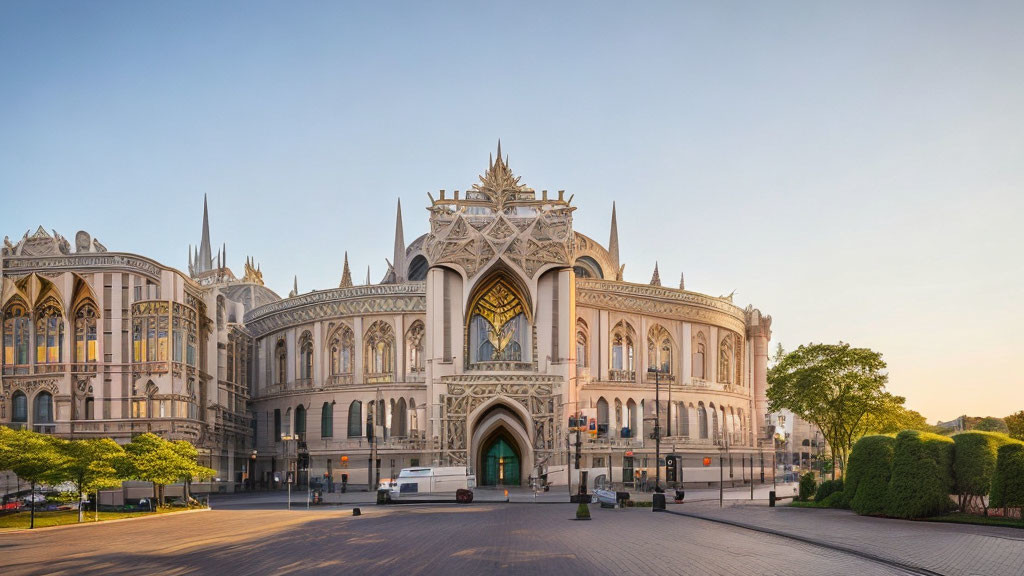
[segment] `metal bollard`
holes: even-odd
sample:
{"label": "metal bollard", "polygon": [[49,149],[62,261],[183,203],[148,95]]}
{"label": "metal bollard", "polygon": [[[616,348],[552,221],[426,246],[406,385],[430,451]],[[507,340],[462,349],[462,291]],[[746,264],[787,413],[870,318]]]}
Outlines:
{"label": "metal bollard", "polygon": [[776,493],[774,490],[769,492],[769,507],[775,507],[776,501]]}

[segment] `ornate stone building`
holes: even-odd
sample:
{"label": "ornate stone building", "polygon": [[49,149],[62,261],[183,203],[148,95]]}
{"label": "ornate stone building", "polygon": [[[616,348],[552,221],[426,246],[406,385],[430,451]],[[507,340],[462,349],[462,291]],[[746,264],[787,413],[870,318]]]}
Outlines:
{"label": "ornate stone building", "polygon": [[[661,286],[657,268],[650,284],[624,283],[614,206],[607,247],[573,229],[574,198],[529,188],[516,177],[499,151],[471,189],[429,196],[429,232],[406,244],[399,203],[393,257],[382,281],[354,286],[346,255],[339,288],[299,294],[298,284],[283,300],[262,286],[261,272],[248,260],[242,281],[225,268],[225,248],[212,257],[205,205],[202,241],[195,254],[190,247],[188,275],[133,255],[100,253],[102,246],[84,236],[76,252],[42,231],[4,249],[4,376],[1,419],[67,434],[128,434],[138,426],[190,437],[222,461],[219,470],[239,478],[244,467],[258,483],[272,484],[292,468],[300,477],[365,486],[373,481],[375,456],[385,478],[410,465],[469,465],[481,484],[526,484],[532,476],[564,484],[572,461],[570,415],[585,416],[580,466],[615,482],[632,481],[636,469],[653,469],[656,381],[659,388],[663,453],[754,453],[764,432],[766,369],[771,317],[733,305],[732,299]],[[21,344],[37,338],[52,313],[66,326],[55,366],[48,363],[51,351]],[[78,345],[78,318],[95,317],[94,344]],[[44,386],[56,407],[50,423],[34,416]],[[195,357],[178,355],[178,336],[196,346]],[[148,341],[156,321],[156,354]]]}

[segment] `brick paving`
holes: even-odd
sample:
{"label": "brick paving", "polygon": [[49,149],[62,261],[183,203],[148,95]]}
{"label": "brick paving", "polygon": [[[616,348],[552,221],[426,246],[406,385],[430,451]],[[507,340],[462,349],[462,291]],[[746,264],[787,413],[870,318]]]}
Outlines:
{"label": "brick paving", "polygon": [[722,508],[706,503],[682,506],[673,510],[706,517],[741,523],[855,550],[904,564],[952,576],[1024,576],[1024,529],[929,522],[918,522],[858,516],[850,511],[822,509],[808,509],[787,507],[769,508],[761,504],[733,503]]}
{"label": "brick paving", "polygon": [[6,576],[29,574],[298,574],[331,573],[362,574],[478,574],[495,572],[511,574],[627,574],[744,575],[901,574],[892,568],[847,554],[782,538],[643,509],[605,510],[592,505],[593,521],[573,522],[575,506],[568,504],[483,504],[470,506],[364,507],[364,515],[356,519],[346,510],[215,510],[203,513],[74,528],[0,535],[0,572]]}

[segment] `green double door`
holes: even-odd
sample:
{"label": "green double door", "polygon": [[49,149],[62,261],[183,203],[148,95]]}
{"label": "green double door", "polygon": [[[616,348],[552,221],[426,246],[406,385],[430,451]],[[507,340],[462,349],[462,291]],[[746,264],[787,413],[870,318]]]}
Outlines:
{"label": "green double door", "polygon": [[504,439],[499,437],[489,446],[484,454],[483,476],[480,484],[493,486],[500,485],[520,485],[520,464],[519,457],[510,445]]}

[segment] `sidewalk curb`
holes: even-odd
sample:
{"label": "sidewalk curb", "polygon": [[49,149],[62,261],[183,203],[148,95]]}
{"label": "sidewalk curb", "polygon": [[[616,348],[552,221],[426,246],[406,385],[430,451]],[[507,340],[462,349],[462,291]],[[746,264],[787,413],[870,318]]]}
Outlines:
{"label": "sidewalk curb", "polygon": [[212,511],[214,508],[201,508],[203,509],[186,510],[126,518],[106,520],[96,522],[87,520],[81,523],[75,523],[53,526],[42,527],[31,529],[27,528],[4,530],[0,530],[0,536],[10,534],[35,533],[45,531],[86,527],[87,526],[95,526],[139,520],[143,520],[175,515],[206,512]]}

